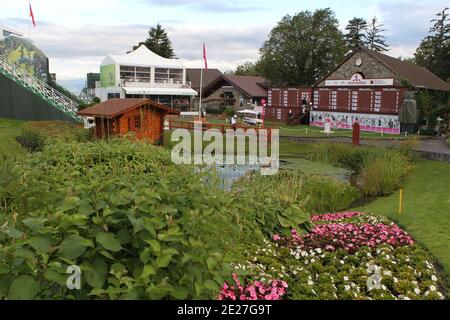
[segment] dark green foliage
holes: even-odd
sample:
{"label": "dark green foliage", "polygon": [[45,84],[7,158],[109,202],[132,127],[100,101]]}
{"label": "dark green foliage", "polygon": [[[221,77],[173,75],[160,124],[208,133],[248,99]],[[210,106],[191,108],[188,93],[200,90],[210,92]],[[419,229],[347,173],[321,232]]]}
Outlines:
{"label": "dark green foliage", "polygon": [[439,12],[431,22],[434,23],[430,30],[429,35],[423,39],[415,54],[415,62],[420,65],[425,67],[445,81],[449,80],[450,74],[450,20],[448,12],[449,8],[445,8],[440,12]]}
{"label": "dark green foliage", "polygon": [[[308,220],[299,204],[288,202],[282,197],[273,197],[264,201],[254,197],[255,191],[233,194],[221,190],[210,178],[205,185],[206,178],[191,167],[173,165],[167,150],[139,142],[132,142],[125,139],[90,143],[53,143],[46,146],[42,152],[28,155],[8,169],[9,182],[0,191],[0,226],[0,298],[29,299],[85,299],[215,299],[220,286],[232,272],[230,261],[237,261],[244,243],[257,243],[277,230],[285,232]],[[82,290],[70,292],[66,286],[66,267],[76,265],[82,269]]]}
{"label": "dark green foliage", "polygon": [[234,73],[233,72],[234,75],[251,76],[260,76],[261,74],[260,66],[259,62],[250,62],[250,61],[243,64],[239,65],[238,65]]}
{"label": "dark green foliage", "polygon": [[343,35],[339,29],[339,22],[330,8],[318,10],[314,12],[303,11],[293,16],[285,16],[271,32],[269,38],[261,49],[261,59],[259,63],[261,72],[274,85],[311,85],[330,72],[344,57],[347,50],[344,42]]}
{"label": "dark green foliage", "polygon": [[377,18],[373,17],[367,28],[365,44],[370,50],[383,53],[389,49],[389,45],[386,44],[386,39],[383,33],[386,29],[383,29],[384,24],[379,24]]}
{"label": "dark green foliage", "polygon": [[365,31],[366,33],[367,24],[366,20],[362,18],[356,18],[356,17],[349,21],[349,22],[346,28],[347,34],[345,34],[345,42],[349,50],[353,49],[359,45],[365,43],[366,38]]}
{"label": "dark green foliage", "polygon": [[400,187],[403,179],[412,169],[412,157],[408,144],[402,149],[397,150],[373,147],[355,147],[345,144],[317,144],[312,146],[308,151],[307,158],[339,166],[353,170],[361,182],[361,188],[364,193],[369,196],[387,195],[392,193]]}
{"label": "dark green foliage", "polygon": [[[148,38],[142,43],[151,51],[165,58],[174,58],[175,54],[172,47],[172,44],[164,28],[158,23],[156,27],[152,27],[149,29]],[[133,47],[133,50],[136,50],[140,45]]]}
{"label": "dark green foliage", "polygon": [[82,128],[78,128],[70,123],[62,121],[32,121],[25,124],[22,129],[22,135],[16,139],[26,150],[33,152],[42,151],[45,145],[50,142],[60,141],[69,142],[85,142],[91,139],[91,131]]}

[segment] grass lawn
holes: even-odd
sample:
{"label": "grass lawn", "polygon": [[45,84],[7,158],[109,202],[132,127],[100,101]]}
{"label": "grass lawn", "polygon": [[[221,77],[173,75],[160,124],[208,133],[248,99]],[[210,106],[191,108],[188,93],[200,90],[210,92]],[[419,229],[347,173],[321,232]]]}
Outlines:
{"label": "grass lawn", "polygon": [[443,267],[448,286],[450,286],[450,252],[449,248],[450,240],[450,164],[424,160],[419,160],[415,171],[406,180],[404,184],[404,211],[402,215],[398,215],[399,199],[399,193],[378,200],[368,205],[356,210],[368,213],[372,213],[386,216],[393,220],[413,235],[415,239],[431,252],[439,261]]}
{"label": "grass lawn", "polygon": [[0,118],[0,151],[5,151],[9,152],[15,149],[20,149],[20,145],[16,142],[15,138],[21,134],[21,128],[24,122],[24,121],[8,119]]}

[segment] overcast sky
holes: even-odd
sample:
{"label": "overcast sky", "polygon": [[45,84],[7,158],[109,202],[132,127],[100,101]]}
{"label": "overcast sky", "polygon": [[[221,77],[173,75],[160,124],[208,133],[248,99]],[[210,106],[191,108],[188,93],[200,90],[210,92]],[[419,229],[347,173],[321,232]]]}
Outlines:
{"label": "overcast sky", "polygon": [[[448,5],[448,1],[438,0],[423,0],[419,1],[405,0],[313,0],[304,1],[300,0],[158,0],[31,0],[37,26],[30,29],[29,36],[49,57],[51,71],[57,74],[58,81],[74,91],[81,89],[87,72],[99,72],[99,65],[106,54],[123,54],[139,42],[145,40],[148,28],[159,22],[166,28],[178,58],[183,59],[188,67],[201,67],[201,42],[206,41],[210,68],[217,68],[223,71],[235,68],[238,64],[258,58],[258,50],[267,38],[269,32],[285,14],[293,15],[301,11],[330,7],[335,12],[343,30],[348,21],[355,16],[369,19],[375,15],[385,24],[387,40],[391,46],[390,55],[406,57],[411,56],[430,27],[430,21],[438,11]],[[0,23],[28,34],[29,17],[28,0],[0,0]]]}

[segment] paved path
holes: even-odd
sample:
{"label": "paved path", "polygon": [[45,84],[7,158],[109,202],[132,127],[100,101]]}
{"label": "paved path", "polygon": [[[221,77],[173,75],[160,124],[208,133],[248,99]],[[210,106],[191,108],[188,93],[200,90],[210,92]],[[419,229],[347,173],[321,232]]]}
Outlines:
{"label": "paved path", "polygon": [[[418,146],[413,148],[419,155],[427,159],[445,162],[450,162],[450,150],[447,146],[446,139],[442,137],[443,138],[425,138],[421,140]],[[318,138],[294,137],[282,136],[281,139],[284,140],[296,141],[306,143],[332,142],[337,143],[352,143],[352,139],[344,137]],[[378,139],[361,139],[361,145],[367,145],[385,147],[392,147],[397,148],[403,145],[404,141],[400,140]]]}

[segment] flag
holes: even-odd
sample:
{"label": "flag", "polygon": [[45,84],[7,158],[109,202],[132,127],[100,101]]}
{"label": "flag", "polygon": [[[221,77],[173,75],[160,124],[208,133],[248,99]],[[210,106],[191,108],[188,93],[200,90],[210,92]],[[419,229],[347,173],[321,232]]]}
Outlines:
{"label": "flag", "polygon": [[32,8],[31,3],[29,4],[30,12],[30,16],[32,20],[33,26],[36,27],[35,19],[34,16]]}
{"label": "flag", "polygon": [[205,66],[205,70],[209,69],[208,68],[207,55],[205,43],[203,43],[203,58]]}

